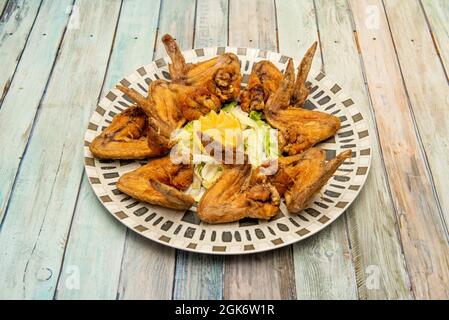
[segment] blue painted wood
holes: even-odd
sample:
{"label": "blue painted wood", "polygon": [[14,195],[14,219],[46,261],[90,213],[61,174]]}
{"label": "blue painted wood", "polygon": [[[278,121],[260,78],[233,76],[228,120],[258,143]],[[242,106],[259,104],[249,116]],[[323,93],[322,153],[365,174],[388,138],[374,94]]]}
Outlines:
{"label": "blue painted wood", "polygon": [[[18,66],[13,80],[7,91],[0,111],[0,125],[2,129],[0,133],[0,141],[2,141],[2,149],[8,152],[0,152],[0,224],[1,224],[19,165],[28,140],[38,107],[49,77],[68,19],[66,7],[72,4],[72,0],[64,0],[56,3],[52,1],[45,1],[36,22]],[[5,75],[8,70],[2,70],[1,76]],[[11,46],[11,50],[16,51],[17,47]],[[4,68],[8,61],[0,65]]]}
{"label": "blue painted wood", "polygon": [[[200,255],[182,251],[177,251],[175,280],[173,294],[173,299],[223,299],[223,294],[224,259],[220,256]],[[198,48],[212,46],[225,46],[227,43],[227,34],[228,0],[199,0],[197,4],[194,46]]]}
{"label": "blue painted wood", "polygon": [[67,30],[56,65],[41,105],[21,168],[18,174],[16,184],[0,234],[0,294],[10,298],[33,298],[46,299],[53,298],[59,271],[83,170],[82,139],[86,124],[95,105],[102,85],[119,12],[121,1],[100,1],[80,0],[76,2],[79,11],[79,24],[73,25],[78,27]]}
{"label": "blue painted wood", "polygon": [[[0,104],[10,85],[12,77],[25,47],[27,40],[34,23],[42,2],[41,0],[10,0],[7,4],[3,3],[4,8],[2,18],[0,22],[0,57],[2,57],[2,62],[0,65],[0,93]],[[1,5],[0,9],[3,9]]]}
{"label": "blue painted wood", "polygon": [[[86,177],[84,177],[81,187],[64,259],[64,263],[61,274],[56,296],[57,299],[116,299],[126,234],[126,228],[115,219],[110,214],[97,199]],[[125,0],[122,5],[120,16],[107,74],[101,96],[105,95],[116,83],[139,67],[148,63],[152,60],[153,50],[159,13],[160,0],[139,0],[135,1]],[[73,270],[79,270],[79,287],[72,287]],[[151,250],[153,254],[152,263],[157,264],[161,261],[158,250]],[[153,281],[159,274],[154,273],[142,275],[146,281]],[[138,273],[131,275],[138,278]]]}
{"label": "blue painted wood", "polygon": [[[172,295],[175,264],[175,250],[155,243],[138,235],[129,232],[126,241],[119,286],[118,297],[121,299],[170,299]],[[160,40],[165,33],[169,33],[175,38],[182,49],[188,49],[192,48],[194,24],[195,0],[173,1],[161,1],[157,39],[155,49],[154,58],[164,57],[166,54],[164,47]]]}

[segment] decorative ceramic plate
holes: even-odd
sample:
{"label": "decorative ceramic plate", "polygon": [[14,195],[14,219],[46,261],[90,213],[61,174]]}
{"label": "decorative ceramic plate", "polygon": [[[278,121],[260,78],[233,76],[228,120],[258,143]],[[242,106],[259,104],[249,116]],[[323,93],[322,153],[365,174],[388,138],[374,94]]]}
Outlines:
{"label": "decorative ceramic plate", "polygon": [[[335,137],[320,144],[326,151],[329,160],[341,151],[352,149],[353,153],[352,158],[345,161],[313,200],[308,208],[299,214],[289,214],[284,204],[281,204],[281,212],[269,221],[245,219],[238,222],[216,225],[211,225],[200,221],[193,210],[182,212],[140,202],[120,192],[116,187],[116,182],[122,174],[134,170],[147,161],[125,161],[99,160],[93,157],[88,147],[90,142],[111,122],[113,116],[130,106],[132,102],[119,91],[113,88],[100,102],[91,118],[85,136],[84,152],[86,173],[96,195],[112,215],[122,223],[143,236],[168,246],[190,251],[214,254],[241,254],[259,252],[274,249],[300,241],[318,232],[330,224],[342,214],[358,195],[368,175],[371,157],[370,139],[367,124],[360,111],[352,99],[344,93],[341,87],[330,80],[322,72],[312,73],[309,79],[311,86],[311,93],[305,107],[333,114],[341,118],[341,128]],[[215,47],[187,51],[183,53],[187,62],[199,62],[225,52],[232,52],[238,55],[241,62],[242,86],[246,85],[254,63],[260,60],[267,59],[271,61],[281,70],[285,69],[289,57],[280,54],[257,49],[226,47]],[[130,76],[119,82],[123,85],[131,87],[146,95],[148,86],[155,79],[169,79],[168,64],[171,60],[167,57],[140,68]]]}

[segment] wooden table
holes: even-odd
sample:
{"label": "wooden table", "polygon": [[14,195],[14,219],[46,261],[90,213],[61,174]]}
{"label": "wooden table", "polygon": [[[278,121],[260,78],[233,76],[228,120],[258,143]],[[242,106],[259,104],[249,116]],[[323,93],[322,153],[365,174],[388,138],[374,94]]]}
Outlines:
{"label": "wooden table", "polygon": [[[0,105],[0,298],[55,299],[154,299],[220,299],[243,298],[283,299],[449,299],[449,293],[449,175],[449,0],[302,0],[229,0],[94,0],[0,0],[0,87],[2,91]],[[165,32],[174,35],[183,49],[221,45],[264,48],[300,58],[311,43],[318,38],[320,46],[314,63],[344,87],[354,98],[369,122],[373,148],[371,172],[363,191],[342,217],[322,232],[293,246],[262,254],[224,257],[192,254],[165,247],[136,235],[117,222],[97,200],[83,172],[83,136],[88,120],[100,97],[120,79],[151,60],[165,55],[160,39]]]}

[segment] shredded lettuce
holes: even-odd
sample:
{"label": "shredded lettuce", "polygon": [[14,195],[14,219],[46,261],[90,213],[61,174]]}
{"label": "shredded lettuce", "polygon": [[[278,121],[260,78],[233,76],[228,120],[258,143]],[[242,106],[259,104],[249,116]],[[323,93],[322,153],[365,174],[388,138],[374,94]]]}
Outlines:
{"label": "shredded lettuce", "polygon": [[218,180],[222,173],[222,169],[221,165],[208,162],[204,166],[201,173],[202,179],[202,184],[205,188],[209,188]]}
{"label": "shredded lettuce", "polygon": [[263,120],[262,119],[262,114],[263,116],[262,112],[255,111],[251,111],[249,115],[249,117],[255,121]]}
{"label": "shredded lettuce", "polygon": [[222,110],[227,112],[231,112],[237,105],[237,101],[233,101],[229,103],[223,105]]}

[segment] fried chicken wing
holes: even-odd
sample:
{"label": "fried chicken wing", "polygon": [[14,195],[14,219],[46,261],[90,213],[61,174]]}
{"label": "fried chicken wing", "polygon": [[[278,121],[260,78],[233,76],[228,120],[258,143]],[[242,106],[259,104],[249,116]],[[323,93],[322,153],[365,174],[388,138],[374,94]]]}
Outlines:
{"label": "fried chicken wing", "polygon": [[[281,71],[271,62],[267,60],[262,60],[255,64],[250,75],[247,87],[241,93],[240,98],[242,110],[247,112],[254,111],[259,111],[263,110],[266,103],[270,96],[277,91],[283,78]],[[317,47],[317,42],[315,42],[307,51],[300,64],[293,92],[291,96],[291,105],[295,107],[303,107],[306,100],[309,94],[309,89],[306,82]]]}
{"label": "fried chicken wing", "polygon": [[147,140],[149,148],[158,151],[160,156],[166,153],[171,149],[170,137],[173,131],[181,127],[187,121],[178,106],[178,95],[170,87],[170,83],[163,80],[157,80],[150,83],[148,97],[144,97],[134,89],[122,86],[117,86],[118,89],[126,94],[144,110],[148,118],[148,138]]}
{"label": "fried chicken wing", "polygon": [[267,182],[266,176],[258,174],[252,170],[252,166],[248,163],[241,165],[229,166],[214,185],[208,189],[201,199],[198,208],[198,215],[201,220],[213,224],[237,221],[243,218],[248,217],[262,219],[269,219],[275,215],[279,209],[280,199],[279,195],[274,186]]}
{"label": "fried chicken wing", "polygon": [[256,63],[253,68],[249,78],[247,87],[242,92],[240,96],[241,106],[242,110],[249,113],[251,111],[260,111],[264,109],[265,103],[268,99],[270,95],[278,89],[279,85],[283,78],[283,76],[279,69],[271,62],[267,60],[263,60]]}
{"label": "fried chicken wing", "polygon": [[206,88],[210,95],[217,97],[221,103],[231,100],[237,99],[240,93],[241,76],[239,59],[234,53],[225,53],[208,60],[194,64],[186,64],[185,60],[178,46],[175,41],[169,34],[163,35],[162,42],[164,43],[166,50],[172,61],[169,65],[169,69],[173,83],[202,88]]}
{"label": "fried chicken wing", "polygon": [[191,207],[195,201],[191,196],[183,192],[189,187],[193,179],[193,169],[192,165],[186,164],[175,164],[171,161],[169,156],[152,160],[147,164],[131,172],[127,173],[120,177],[117,183],[117,188],[124,193],[129,195],[139,200],[164,207],[180,210],[185,210]]}
{"label": "fried chicken wing", "polygon": [[111,124],[98,136],[92,142],[89,147],[94,156],[101,159],[141,159],[154,156],[159,154],[158,150],[150,147],[147,143],[148,127],[148,123],[147,116],[140,107],[132,106],[114,117]]}
{"label": "fried chicken wing", "polygon": [[306,82],[312,63],[317,47],[318,42],[314,42],[314,44],[308,49],[301,62],[298,68],[297,76],[292,96],[290,102],[292,106],[297,107],[303,107],[306,100],[310,92]]}
{"label": "fried chicken wing", "polygon": [[294,72],[292,60],[289,60],[284,79],[275,93],[271,95],[265,106],[264,111],[265,116],[270,125],[279,130],[279,144],[282,151],[290,155],[294,155],[308,149],[316,144],[333,136],[340,129],[340,119],[332,115],[322,112],[292,107],[291,100],[297,86],[294,81]]}
{"label": "fried chicken wing", "polygon": [[351,157],[352,151],[348,150],[341,153],[335,158],[326,162],[325,157],[325,151],[318,148],[311,148],[301,154],[287,157],[282,157],[278,160],[279,167],[278,172],[274,175],[269,177],[268,181],[275,186],[280,195],[285,197],[286,204],[288,209],[291,213],[298,213],[303,210],[314,196],[330,178],[341,164],[347,159]]}

